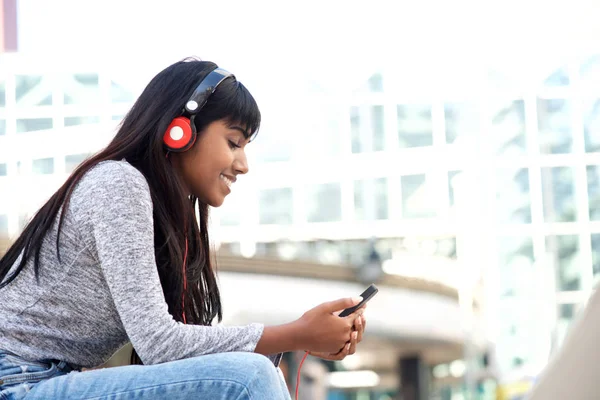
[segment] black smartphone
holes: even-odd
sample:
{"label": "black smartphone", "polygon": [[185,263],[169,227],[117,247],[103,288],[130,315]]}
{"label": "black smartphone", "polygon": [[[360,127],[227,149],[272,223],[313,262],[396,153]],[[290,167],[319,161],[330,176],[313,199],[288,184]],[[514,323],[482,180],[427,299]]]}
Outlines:
{"label": "black smartphone", "polygon": [[351,314],[355,311],[361,307],[367,302],[376,294],[378,293],[378,288],[373,284],[372,284],[360,295],[363,299],[360,303],[352,307],[346,309],[342,311],[339,315],[339,317],[345,317]]}

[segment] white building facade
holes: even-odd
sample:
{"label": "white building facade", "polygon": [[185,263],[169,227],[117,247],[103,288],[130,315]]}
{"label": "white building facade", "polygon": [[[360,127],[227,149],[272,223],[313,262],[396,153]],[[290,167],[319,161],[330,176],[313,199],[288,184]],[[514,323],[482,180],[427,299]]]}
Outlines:
{"label": "white building facade", "polygon": [[[288,102],[262,95],[263,126],[255,143],[248,146],[251,173],[239,180],[223,208],[213,211],[212,229],[222,251],[245,256],[270,256],[356,266],[365,265],[370,250],[376,249],[387,272],[433,278],[472,294],[475,287],[485,287],[484,306],[488,317],[487,334],[495,344],[495,361],[501,372],[509,372],[525,365],[541,366],[560,342],[573,318],[589,296],[600,273],[600,55],[575,59],[547,74],[514,80],[497,74],[480,73],[451,82],[447,76],[416,79],[397,76],[394,65],[385,65],[344,88],[327,86],[326,80],[307,79],[304,90]],[[62,183],[77,164],[111,140],[116,126],[142,89],[141,83],[131,84],[127,76],[85,64],[55,67],[53,63],[32,63],[13,54],[3,54],[0,69],[0,235],[15,236],[35,210]]]}

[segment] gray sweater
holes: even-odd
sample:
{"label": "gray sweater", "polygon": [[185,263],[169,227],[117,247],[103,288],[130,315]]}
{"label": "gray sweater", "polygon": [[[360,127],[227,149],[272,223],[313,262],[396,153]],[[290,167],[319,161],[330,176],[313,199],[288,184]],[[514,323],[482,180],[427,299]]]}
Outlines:
{"label": "gray sweater", "polygon": [[[65,216],[60,243],[60,263],[56,253],[57,222],[49,232],[42,246],[39,284],[35,282],[32,259],[12,283],[0,290],[0,348],[32,360],[52,359],[65,361],[80,367],[92,367],[102,364],[119,348],[130,340],[144,364],[153,364],[212,353],[240,351],[253,352],[264,329],[262,324],[234,327],[185,325],[174,320],[170,314],[163,294],[155,262],[152,205],[148,184],[143,175],[127,162],[108,161],[99,164],[84,175],[74,191]],[[280,357],[273,355],[272,359],[277,365]]]}

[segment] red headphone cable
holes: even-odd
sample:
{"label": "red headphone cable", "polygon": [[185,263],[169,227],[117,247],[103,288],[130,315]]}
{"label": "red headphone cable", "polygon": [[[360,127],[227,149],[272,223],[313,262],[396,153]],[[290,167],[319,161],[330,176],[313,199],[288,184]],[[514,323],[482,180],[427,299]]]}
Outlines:
{"label": "red headphone cable", "polygon": [[310,352],[306,351],[299,365],[297,375],[296,385],[295,396],[295,400],[298,400],[299,393],[300,377],[300,372],[303,364],[309,353]]}
{"label": "red headphone cable", "polygon": [[187,282],[186,267],[188,248],[188,241],[186,236],[185,243],[185,250],[183,262],[183,282],[182,303],[182,315],[183,323],[186,324],[185,305],[185,294],[187,290]]}

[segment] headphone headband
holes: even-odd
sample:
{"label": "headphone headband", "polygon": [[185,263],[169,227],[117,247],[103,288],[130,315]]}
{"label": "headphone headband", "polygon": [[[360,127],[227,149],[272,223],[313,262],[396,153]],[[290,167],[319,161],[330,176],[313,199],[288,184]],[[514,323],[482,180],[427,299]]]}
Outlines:
{"label": "headphone headband", "polygon": [[217,68],[209,73],[200,83],[196,88],[185,105],[185,112],[191,115],[198,113],[206,103],[208,99],[215,91],[218,86],[227,78],[234,75],[223,69]]}

